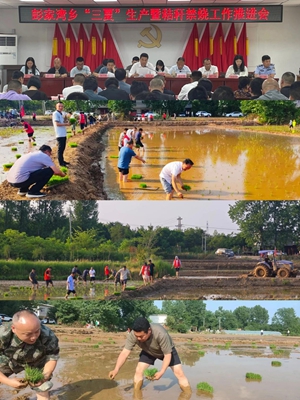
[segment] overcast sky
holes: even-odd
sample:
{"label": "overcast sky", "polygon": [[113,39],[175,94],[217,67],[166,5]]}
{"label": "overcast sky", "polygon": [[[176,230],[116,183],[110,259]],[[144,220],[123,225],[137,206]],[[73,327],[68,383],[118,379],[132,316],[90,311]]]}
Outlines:
{"label": "overcast sky", "polygon": [[128,224],[133,228],[141,226],[150,226],[148,225],[168,227],[173,230],[178,223],[177,218],[181,216],[183,228],[198,227],[205,229],[208,222],[208,233],[211,234],[216,230],[221,233],[229,234],[232,232],[238,233],[238,226],[232,222],[228,215],[229,205],[236,204],[233,202],[220,200],[214,201],[206,201],[201,201],[121,201],[99,201],[99,220],[104,223],[115,222],[120,222],[124,224]]}

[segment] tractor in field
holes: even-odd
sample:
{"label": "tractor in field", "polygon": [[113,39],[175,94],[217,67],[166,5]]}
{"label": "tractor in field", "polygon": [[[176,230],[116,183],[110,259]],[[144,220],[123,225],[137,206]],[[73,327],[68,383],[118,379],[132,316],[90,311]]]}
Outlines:
{"label": "tractor in field", "polygon": [[297,277],[298,270],[294,268],[292,261],[284,260],[276,260],[276,250],[263,250],[259,252],[260,256],[264,258],[264,261],[259,261],[253,270],[249,274],[249,276],[253,276],[259,278],[274,277],[276,276],[280,278]]}

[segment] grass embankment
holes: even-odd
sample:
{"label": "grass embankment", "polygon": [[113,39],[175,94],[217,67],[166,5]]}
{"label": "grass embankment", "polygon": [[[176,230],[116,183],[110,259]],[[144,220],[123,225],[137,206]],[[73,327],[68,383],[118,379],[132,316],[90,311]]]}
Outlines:
{"label": "grass embankment", "polygon": [[[110,269],[120,270],[125,264],[131,272],[133,279],[140,279],[138,275],[139,274],[142,263],[136,262],[116,261],[112,262],[108,260],[106,261],[90,261],[86,260],[82,261],[36,261],[14,260],[0,260],[0,280],[23,280],[28,278],[28,275],[32,268],[35,268],[38,278],[42,279],[45,269],[51,267],[54,280],[65,280],[73,268],[76,264],[81,272],[86,268],[90,269],[92,265],[98,274],[96,276],[98,280],[104,279],[104,268],[107,264]],[[174,275],[174,269],[168,262],[159,260],[155,264],[155,268],[154,270],[155,276],[160,278],[167,274]]]}

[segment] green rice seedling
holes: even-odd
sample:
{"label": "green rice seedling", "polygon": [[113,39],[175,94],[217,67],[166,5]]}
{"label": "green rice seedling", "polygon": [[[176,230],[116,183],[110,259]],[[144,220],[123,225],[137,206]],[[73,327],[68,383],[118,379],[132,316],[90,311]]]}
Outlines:
{"label": "green rice seedling", "polygon": [[60,170],[66,174],[68,173],[68,168],[64,166],[62,166],[61,165]]}
{"label": "green rice seedling", "polygon": [[7,293],[6,291],[4,294],[4,297],[8,297],[9,295],[8,291]]}
{"label": "green rice seedling", "polygon": [[271,350],[275,350],[276,349],[276,345],[272,344],[269,346]]}
{"label": "green rice seedling", "polygon": [[17,147],[13,147],[12,146],[11,151],[17,151]]}
{"label": "green rice seedling", "polygon": [[228,350],[231,346],[231,342],[226,342],[225,345],[225,349],[227,349]]}
{"label": "green rice seedling", "polygon": [[205,356],[205,351],[199,350],[198,353],[199,356],[201,357]]}
{"label": "green rice seedling", "polygon": [[67,139],[69,139],[73,136],[72,133],[67,133]]}
{"label": "green rice seedling", "polygon": [[273,354],[276,355],[280,355],[284,354],[285,351],[282,349],[276,349],[272,350]]}
{"label": "green rice seedling", "polygon": [[98,345],[102,345],[104,343],[102,341],[97,343]]}
{"label": "green rice seedling", "polygon": [[140,183],[139,186],[141,188],[147,188],[147,184],[143,183]]}
{"label": "green rice seedling", "polygon": [[14,163],[7,163],[3,164],[3,166],[4,170],[8,170],[12,167]]}
{"label": "green rice seedling", "polygon": [[81,133],[82,133],[82,130],[79,130],[76,132]]}
{"label": "green rice seedling", "polygon": [[135,174],[131,176],[131,179],[136,179],[137,180],[142,179],[143,176],[140,174]]}
{"label": "green rice seedling", "polygon": [[18,160],[21,156],[21,154],[16,154],[15,156]]}
{"label": "green rice seedling", "polygon": [[149,380],[153,380],[155,375],[158,371],[158,369],[156,368],[149,368],[144,371],[144,376]]}
{"label": "green rice seedling", "polygon": [[282,363],[278,361],[273,361],[272,360],[271,365],[274,366],[278,367],[282,365]]}
{"label": "green rice seedling", "polygon": [[72,125],[76,123],[77,121],[77,119],[73,117],[70,117],[69,120],[70,124]]}
{"label": "green rice seedling", "polygon": [[298,344],[294,344],[294,347],[298,347],[299,345]]}
{"label": "green rice seedling", "polygon": [[10,286],[10,291],[14,291],[19,290],[19,287],[17,286]]}
{"label": "green rice seedling", "polygon": [[92,345],[92,348],[98,348],[100,347],[96,344],[97,345]]}
{"label": "green rice seedling", "polygon": [[20,141],[17,143],[21,144],[24,144],[24,141]]}
{"label": "green rice seedling", "polygon": [[262,380],[262,376],[261,375],[249,372],[247,374],[246,372],[246,377],[247,379],[256,380]]}
{"label": "green rice seedling", "polygon": [[70,297],[69,300],[74,300],[72,301],[77,300],[83,300],[83,297]]}
{"label": "green rice seedling", "polygon": [[55,175],[51,177],[49,181],[48,181],[46,186],[51,187],[51,186],[61,184],[69,181],[69,177],[67,176],[62,177]]}
{"label": "green rice seedling", "polygon": [[69,145],[71,148],[77,148],[78,146],[78,144],[73,142],[70,142]]}
{"label": "green rice seedling", "polygon": [[111,155],[110,158],[114,159],[118,159],[120,157],[116,155]]}
{"label": "green rice seedling", "polygon": [[114,292],[115,297],[116,296],[120,296],[122,294],[119,292]]}
{"label": "green rice seedling", "polygon": [[130,290],[128,291],[132,290],[136,290],[136,287],[134,286],[128,286],[128,288],[127,286],[125,290]]}
{"label": "green rice seedling", "polygon": [[212,388],[214,387],[210,386],[207,382],[201,382],[197,384],[197,390],[201,391],[206,393],[213,394],[214,389]]}
{"label": "green rice seedling", "polygon": [[35,384],[43,380],[44,378],[43,372],[40,369],[36,368],[32,368],[27,365],[24,370],[25,370],[25,381],[32,384]]}
{"label": "green rice seedling", "polygon": [[191,186],[185,184],[185,185],[182,186],[183,189],[187,191],[190,191],[191,190]]}

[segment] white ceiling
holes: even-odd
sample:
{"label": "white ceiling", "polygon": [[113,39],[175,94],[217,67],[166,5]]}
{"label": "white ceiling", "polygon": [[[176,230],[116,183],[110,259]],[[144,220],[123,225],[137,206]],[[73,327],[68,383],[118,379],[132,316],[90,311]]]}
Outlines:
{"label": "white ceiling", "polygon": [[46,0],[43,2],[29,2],[17,0],[0,0],[0,8],[16,8],[21,5],[22,6],[72,6],[118,6],[151,6],[163,5],[176,6],[186,6],[191,5],[195,6],[199,5],[220,4],[218,5],[233,4],[245,5],[256,4],[260,4],[277,5],[282,4],[285,6],[293,6],[300,5],[300,0],[186,0],[139,0],[118,0],[113,2],[104,0],[96,3],[92,0]]}

